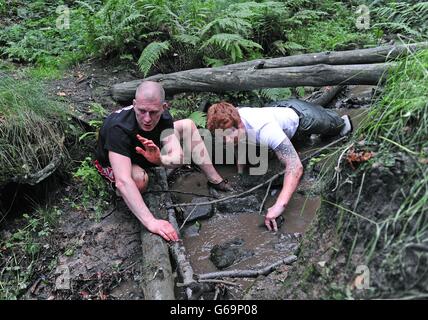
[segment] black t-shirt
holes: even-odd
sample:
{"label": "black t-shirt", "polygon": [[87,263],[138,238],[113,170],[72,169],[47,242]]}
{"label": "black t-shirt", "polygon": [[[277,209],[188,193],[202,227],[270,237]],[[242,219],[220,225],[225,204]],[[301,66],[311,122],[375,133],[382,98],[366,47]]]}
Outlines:
{"label": "black t-shirt", "polygon": [[151,140],[161,149],[161,143],[160,139],[162,131],[166,129],[173,129],[173,120],[171,115],[167,110],[162,114],[158,123],[152,131],[143,131],[139,126],[137,122],[134,109],[130,106],[114,112],[107,117],[100,130],[97,144],[96,157],[100,164],[104,167],[110,166],[108,152],[112,151],[130,158],[132,163],[144,168],[156,166],[134,150],[136,146],[142,146],[136,137],[137,134]]}

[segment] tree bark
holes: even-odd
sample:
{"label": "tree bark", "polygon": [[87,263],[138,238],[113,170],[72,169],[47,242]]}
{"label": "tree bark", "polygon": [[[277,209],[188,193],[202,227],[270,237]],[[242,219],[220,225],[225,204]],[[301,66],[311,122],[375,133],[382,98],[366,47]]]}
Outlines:
{"label": "tree bark", "polygon": [[[212,92],[241,91],[265,88],[308,86],[317,86],[359,84],[374,85],[378,84],[384,74],[393,64],[385,63],[383,64],[341,65],[327,65],[323,64],[308,66],[277,68],[265,69],[228,71],[211,68],[190,70],[164,75],[159,75],[147,78],[145,80],[157,81],[161,83],[168,94],[172,94],[189,91]],[[123,102],[129,102],[134,98],[136,88],[144,80],[135,80],[130,82],[126,82],[114,85],[112,92],[113,97],[116,101]]]}
{"label": "tree bark", "polygon": [[345,88],[346,87],[341,85],[339,86],[328,86],[317,92],[310,97],[309,97],[307,101],[325,107],[331,102],[331,100]]}
{"label": "tree bark", "polygon": [[[167,243],[161,237],[150,232],[143,226],[141,228],[141,239],[143,255],[142,256],[143,263],[142,268],[143,285],[142,287],[144,294],[146,300],[175,300],[174,287],[174,281]],[[159,203],[163,203],[161,198],[163,195],[148,194],[144,194],[144,201],[155,217],[159,219],[167,219],[167,214],[166,209],[160,207]],[[149,172],[150,177],[149,181],[158,181],[160,175],[158,167],[154,172]],[[157,190],[160,186],[156,183],[150,183],[149,190]]]}
{"label": "tree bark", "polygon": [[[175,260],[177,265],[178,272],[180,275],[184,284],[190,284],[194,283],[194,272],[189,260],[187,258],[186,251],[181,239],[180,241],[171,243],[170,248],[171,253]],[[166,171],[161,167],[158,182],[163,190],[168,190],[168,185]],[[168,215],[168,219],[175,229],[179,235],[179,229],[177,221],[175,217],[175,211],[172,207],[167,210]],[[170,194],[166,193],[164,195],[166,207],[170,206],[172,202]],[[186,287],[186,295],[188,299],[193,299],[193,291],[190,287]]]}
{"label": "tree bark", "polygon": [[[274,87],[317,86],[347,84],[377,84],[380,75],[377,71],[373,76],[365,81],[359,77],[354,77],[356,72],[365,71],[364,66],[359,69],[355,65],[362,65],[385,62],[401,55],[405,55],[420,49],[428,47],[428,41],[411,45],[385,46],[375,48],[343,51],[314,53],[269,59],[261,59],[235,64],[214,68],[205,68],[188,70],[165,75],[161,74],[138,80],[117,84],[112,87],[112,95],[115,100],[121,102],[130,102],[134,97],[136,87],[144,80],[162,82],[168,94],[172,94],[185,91],[203,91],[222,92],[232,90],[250,90],[260,88]],[[327,78],[320,82],[306,81],[306,76],[317,79],[317,73],[326,73],[326,68],[331,72],[338,71],[343,77]],[[278,70],[274,73],[284,81],[279,82],[273,81],[265,81],[265,77],[271,73],[259,73],[254,71]],[[350,70],[339,68],[329,68],[323,65],[354,65]],[[288,69],[296,67],[307,67],[304,69]],[[314,68],[308,67],[320,65]],[[351,71],[351,78],[348,77]],[[224,79],[228,80],[223,84]],[[365,70],[370,73],[370,69]],[[258,82],[260,79],[260,87]]]}

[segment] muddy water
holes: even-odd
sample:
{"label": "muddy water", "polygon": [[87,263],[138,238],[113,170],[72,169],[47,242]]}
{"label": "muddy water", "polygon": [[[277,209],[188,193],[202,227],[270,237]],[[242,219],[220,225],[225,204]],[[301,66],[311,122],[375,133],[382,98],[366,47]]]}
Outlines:
{"label": "muddy water", "polygon": [[[217,270],[209,258],[211,249],[217,244],[222,244],[237,238],[245,240],[242,248],[252,250],[254,255],[231,266],[226,269],[243,269],[264,267],[294,253],[298,239],[291,234],[298,233],[304,233],[312,220],[320,204],[319,198],[308,198],[296,193],[291,200],[284,216],[285,222],[276,233],[268,231],[264,225],[264,216],[258,214],[258,207],[254,213],[242,213],[236,212],[228,214],[217,214],[209,219],[199,221],[201,225],[199,236],[184,238],[184,243],[192,265],[196,273],[212,272]],[[202,173],[192,172],[179,177],[172,185],[170,189],[185,191],[189,191],[200,194],[209,194],[206,184],[206,179]],[[233,183],[236,178],[236,172],[234,166],[225,166],[217,168],[221,175]],[[265,209],[273,204],[279,191],[274,189],[266,200]],[[177,201],[186,202],[191,201],[192,195],[180,195],[176,195]],[[261,193],[265,193],[265,189],[261,189]]]}

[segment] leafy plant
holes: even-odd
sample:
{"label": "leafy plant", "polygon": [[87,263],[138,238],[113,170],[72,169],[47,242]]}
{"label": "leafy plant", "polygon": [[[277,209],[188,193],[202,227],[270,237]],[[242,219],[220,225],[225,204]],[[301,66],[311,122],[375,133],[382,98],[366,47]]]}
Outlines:
{"label": "leafy plant", "polygon": [[162,42],[153,42],[148,45],[143,51],[138,61],[138,64],[145,77],[146,77],[153,65],[158,61],[162,54],[168,51],[170,47],[169,41]]}
{"label": "leafy plant", "polygon": [[86,157],[78,169],[73,175],[74,178],[82,184],[83,188],[80,199],[83,206],[86,210],[91,209],[94,213],[95,220],[99,220],[104,210],[108,206],[109,193],[106,181],[104,181],[103,177],[99,173],[93,164],[91,157]]}

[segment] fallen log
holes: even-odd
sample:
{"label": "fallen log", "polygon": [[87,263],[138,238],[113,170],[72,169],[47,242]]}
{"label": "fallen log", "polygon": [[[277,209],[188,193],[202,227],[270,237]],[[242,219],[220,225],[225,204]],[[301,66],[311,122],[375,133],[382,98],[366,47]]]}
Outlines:
{"label": "fallen log", "polygon": [[[174,287],[174,281],[167,243],[161,237],[150,232],[143,226],[141,226],[141,239],[143,255],[142,256],[142,289],[146,300],[175,300]],[[167,219],[167,214],[166,209],[160,207],[161,196],[150,193],[142,195],[146,204],[155,217],[159,219]],[[156,168],[152,171],[149,171],[149,181],[158,181],[160,176],[160,168]],[[149,190],[157,190],[161,187],[156,183],[149,183]]]}
{"label": "fallen log", "polygon": [[236,70],[258,69],[277,68],[299,66],[306,66],[320,64],[338,65],[359,64],[364,64],[381,63],[389,61],[400,56],[403,56],[421,49],[428,48],[428,42],[422,42],[420,43],[405,45],[391,45],[372,48],[341,51],[330,51],[289,56],[269,59],[260,59],[219,67],[219,69]]}
{"label": "fallen log", "polygon": [[[210,92],[242,91],[267,88],[310,86],[345,85],[355,84],[353,85],[374,85],[378,84],[384,74],[394,64],[390,63],[385,63],[381,64],[332,65],[322,64],[307,66],[261,69],[241,70],[226,72],[226,70],[210,68],[204,69],[196,69],[163,75],[159,75],[147,78],[145,80],[157,81],[161,83],[168,94],[172,94],[189,91]],[[114,85],[112,89],[112,94],[114,99],[120,102],[129,102],[134,98],[136,88],[144,80],[135,80],[130,82],[126,82]]]}
{"label": "fallen log", "polygon": [[[352,50],[344,51],[315,53],[291,56],[269,59],[260,59],[214,68],[205,68],[188,70],[165,75],[160,74],[140,80],[136,80],[117,84],[112,87],[112,95],[115,100],[121,102],[128,102],[132,100],[135,94],[135,89],[143,80],[147,80],[161,82],[165,87],[168,94],[172,94],[184,91],[206,91],[223,92],[229,90],[251,90],[255,88],[251,87],[246,89],[241,83],[241,87],[237,89],[228,88],[228,85],[210,88],[210,83],[206,77],[214,77],[211,81],[215,81],[215,76],[219,74],[228,74],[233,83],[236,79],[235,71],[249,71],[285,68],[328,64],[329,65],[349,65],[362,64],[383,63],[399,56],[408,54],[424,48],[428,48],[428,42],[416,43],[418,44],[407,45],[385,46],[367,49]],[[196,88],[178,85],[176,88],[171,81],[175,79],[181,82],[192,81]],[[312,84],[295,84],[291,81],[284,85],[276,84],[276,86],[264,86],[260,87],[274,87],[289,86],[310,85]],[[318,83],[314,86],[335,85],[340,83]],[[358,83],[355,78],[353,82],[347,84],[366,84],[364,83]],[[198,84],[200,78],[199,73],[202,77],[202,83]],[[245,78],[240,78],[240,80],[245,82]]]}

